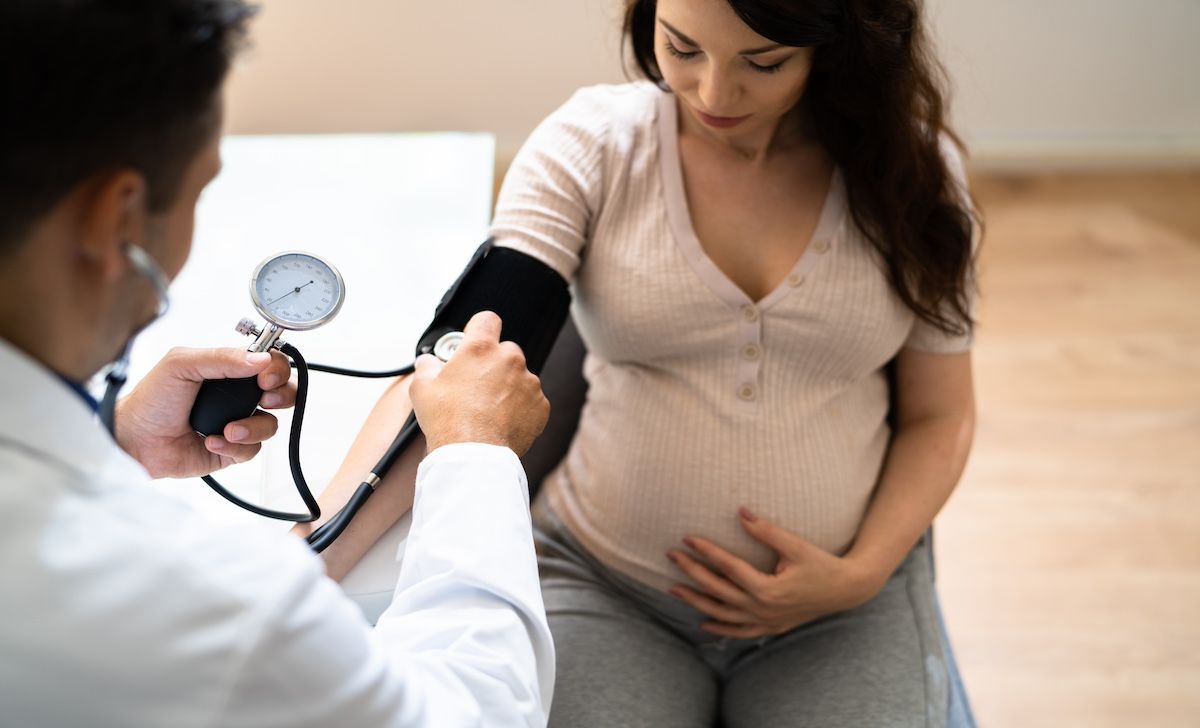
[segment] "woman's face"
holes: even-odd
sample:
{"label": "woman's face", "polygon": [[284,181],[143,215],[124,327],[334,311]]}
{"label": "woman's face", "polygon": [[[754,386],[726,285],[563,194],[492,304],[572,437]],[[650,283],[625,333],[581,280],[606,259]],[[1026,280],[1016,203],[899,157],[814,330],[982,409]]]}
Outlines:
{"label": "woman's face", "polygon": [[811,68],[813,49],[783,46],[757,34],[738,18],[725,0],[658,0],[655,35],[655,57],[664,79],[688,112],[710,132],[723,136],[743,136],[774,130],[783,116],[793,109],[803,94]]}

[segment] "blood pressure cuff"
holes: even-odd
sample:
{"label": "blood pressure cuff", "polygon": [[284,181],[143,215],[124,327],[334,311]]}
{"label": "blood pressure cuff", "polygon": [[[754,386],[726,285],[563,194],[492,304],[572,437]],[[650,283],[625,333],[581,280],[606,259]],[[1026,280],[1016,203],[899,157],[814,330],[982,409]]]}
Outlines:
{"label": "blood pressure cuff", "polygon": [[566,280],[546,264],[528,255],[508,248],[497,247],[490,238],[477,250],[464,272],[443,297],[436,309],[434,319],[419,340],[416,355],[432,353],[437,340],[447,333],[462,330],[476,313],[487,310],[496,313],[502,320],[501,340],[518,343],[526,357],[528,369],[535,374],[540,373],[568,316],[571,299]]}

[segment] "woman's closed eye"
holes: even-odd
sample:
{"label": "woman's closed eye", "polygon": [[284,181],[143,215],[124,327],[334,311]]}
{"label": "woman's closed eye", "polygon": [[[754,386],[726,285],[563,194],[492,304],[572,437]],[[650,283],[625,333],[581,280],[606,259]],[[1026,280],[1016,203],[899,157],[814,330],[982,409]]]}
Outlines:
{"label": "woman's closed eye", "polygon": [[[669,39],[665,41],[665,48],[670,55],[680,60],[686,61],[691,60],[700,55],[701,51],[695,50],[690,51],[681,49]],[[760,73],[771,74],[778,72],[787,59],[786,58],[776,63],[767,65],[763,65],[746,59],[747,65],[753,70]]]}
{"label": "woman's closed eye", "polygon": [[673,56],[682,60],[689,60],[699,55],[700,51],[684,51],[675,46],[669,39],[665,43],[666,50]]}
{"label": "woman's closed eye", "polygon": [[[779,53],[784,47],[757,52],[744,54],[747,63],[755,71],[768,74],[778,72],[782,66],[796,55],[788,52]],[[757,57],[758,61],[752,60]]]}
{"label": "woman's closed eye", "polygon": [[747,61],[753,70],[763,73],[770,74],[778,72],[787,59],[785,59],[770,65],[761,65],[748,60]]}

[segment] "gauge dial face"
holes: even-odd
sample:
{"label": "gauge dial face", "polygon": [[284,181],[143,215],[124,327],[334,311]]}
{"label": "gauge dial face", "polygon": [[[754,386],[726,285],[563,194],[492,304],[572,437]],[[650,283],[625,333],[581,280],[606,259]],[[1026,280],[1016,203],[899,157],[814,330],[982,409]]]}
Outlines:
{"label": "gauge dial face", "polygon": [[306,253],[288,252],[271,258],[263,262],[256,271],[251,281],[251,295],[258,312],[277,325],[290,330],[305,330],[317,327],[331,319],[341,307],[344,296],[343,279],[335,268],[320,258]]}

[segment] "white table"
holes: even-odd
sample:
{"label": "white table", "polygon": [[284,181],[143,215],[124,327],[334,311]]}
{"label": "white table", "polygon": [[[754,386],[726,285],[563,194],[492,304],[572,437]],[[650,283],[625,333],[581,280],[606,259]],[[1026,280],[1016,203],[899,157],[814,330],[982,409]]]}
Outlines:
{"label": "white table", "polygon": [[[434,306],[485,237],[490,216],[495,142],[489,134],[411,134],[338,136],[228,137],[222,144],[223,170],[205,193],[198,208],[195,240],[189,262],[172,286],[172,311],[140,336],[133,351],[129,390],[172,346],[248,346],[251,341],[232,330],[241,317],[258,318],[247,294],[250,274],[260,260],[283,250],[303,250],[325,257],[342,271],[347,291],[345,305],[334,320],[318,330],[285,335],[310,361],[366,369],[392,369],[412,361],[415,342],[431,318]],[[360,380],[313,373],[301,448],[305,476],[316,493],[329,481],[374,402],[390,380]],[[302,510],[287,464],[288,413],[280,413],[280,432],[252,462],[221,471],[218,478],[244,498],[278,509]],[[409,529],[407,516],[379,542],[342,584],[372,622],[390,600],[398,569],[397,554]],[[160,491],[184,499],[210,519],[255,528],[287,529],[290,524],[259,518],[227,503],[198,479],[157,482]]]}

